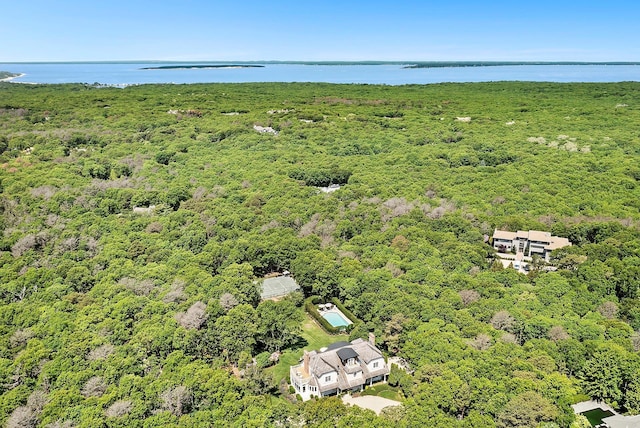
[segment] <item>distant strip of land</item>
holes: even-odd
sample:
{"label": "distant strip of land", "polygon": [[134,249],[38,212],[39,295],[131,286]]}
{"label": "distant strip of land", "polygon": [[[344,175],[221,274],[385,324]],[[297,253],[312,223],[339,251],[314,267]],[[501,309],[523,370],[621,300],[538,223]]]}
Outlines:
{"label": "distant strip of land", "polygon": [[519,62],[503,61],[431,61],[429,62],[419,62],[402,67],[405,68],[431,68],[454,67],[477,67],[500,66],[512,66],[551,65],[632,65],[640,65],[640,62],[563,62],[525,61]]}
{"label": "distant strip of land", "polygon": [[208,69],[231,68],[263,68],[265,65],[249,64],[251,65],[243,64],[221,64],[215,65],[207,64],[185,65],[179,64],[181,65],[166,65],[162,66],[144,67],[140,69],[145,70],[163,70],[167,69],[171,70],[180,69]]}
{"label": "distant strip of land", "polygon": [[583,62],[563,61],[559,62],[537,61],[423,61],[419,62],[401,61],[309,61],[249,61],[243,64],[227,64],[223,63],[213,64],[192,64],[176,63],[169,65],[152,66],[140,68],[143,70],[158,70],[167,69],[171,70],[180,69],[206,69],[229,68],[259,68],[268,65],[296,64],[301,65],[319,65],[324,66],[333,65],[338,66],[361,65],[398,65],[406,69],[429,68],[485,67],[496,66],[568,65],[572,66],[601,65],[640,65],[640,62]]}
{"label": "distant strip of land", "polygon": [[10,81],[16,78],[21,77],[25,74],[6,72],[8,71],[0,71],[0,82],[5,81]]}

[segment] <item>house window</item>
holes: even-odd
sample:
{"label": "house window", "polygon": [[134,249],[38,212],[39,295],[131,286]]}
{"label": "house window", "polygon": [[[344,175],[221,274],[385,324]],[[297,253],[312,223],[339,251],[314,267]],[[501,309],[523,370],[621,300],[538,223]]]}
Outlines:
{"label": "house window", "polygon": [[374,362],[373,364],[373,368],[378,368],[379,364],[379,362]]}
{"label": "house window", "polygon": [[331,380],[331,376],[326,376],[325,378],[325,382],[330,382]]}

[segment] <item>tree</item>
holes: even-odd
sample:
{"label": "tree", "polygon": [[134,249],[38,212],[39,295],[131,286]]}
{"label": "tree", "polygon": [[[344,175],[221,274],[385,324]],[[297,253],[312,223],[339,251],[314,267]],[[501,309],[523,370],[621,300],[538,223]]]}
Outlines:
{"label": "tree", "polygon": [[208,316],[206,311],[207,307],[203,302],[198,301],[191,306],[186,312],[177,313],[175,317],[178,322],[182,326],[187,329],[193,329],[197,330],[204,324]]}
{"label": "tree", "polygon": [[492,338],[488,335],[483,333],[479,333],[473,341],[470,342],[471,346],[478,350],[483,351],[489,349],[492,343]]}
{"label": "tree", "polygon": [[557,408],[546,399],[537,393],[532,391],[527,391],[511,399],[504,409],[498,416],[497,426],[501,428],[517,427],[520,428],[536,428],[541,421],[553,421],[559,414]]}
{"label": "tree", "polygon": [[630,381],[627,386],[625,396],[624,404],[626,408],[631,414],[635,415],[640,414],[640,370],[636,370],[630,377]]}
{"label": "tree", "polygon": [[491,325],[496,329],[502,330],[509,331],[514,327],[515,323],[515,319],[510,315],[508,311],[504,310],[496,312],[490,321]]}
{"label": "tree", "polygon": [[344,405],[340,399],[335,397],[327,397],[327,398],[312,400],[305,402],[303,408],[303,415],[306,425],[322,428],[331,428],[336,426],[342,417],[346,415],[347,411]]}
{"label": "tree", "polygon": [[238,300],[237,300],[233,294],[229,293],[225,293],[221,295],[219,300],[221,305],[223,309],[229,311],[227,310],[231,309],[239,304]]}
{"label": "tree", "polygon": [[215,279],[217,289],[223,294],[227,293],[231,294],[241,303],[247,303],[255,307],[260,300],[260,292],[259,285],[254,282],[253,268],[247,263],[238,264],[233,263],[223,269]]}
{"label": "tree", "polygon": [[611,345],[609,346],[602,346],[595,351],[590,359],[586,361],[583,368],[580,376],[583,382],[585,392],[595,400],[602,400],[610,402],[618,402],[622,397],[622,387],[624,380],[623,371],[627,355],[626,351],[618,345]]}
{"label": "tree", "polygon": [[102,378],[98,376],[93,376],[86,382],[81,392],[84,397],[99,397],[103,395],[107,388],[106,384]]}
{"label": "tree", "polygon": [[303,320],[301,309],[295,306],[294,302],[289,299],[284,299],[278,302],[267,300],[262,302],[258,305],[257,312],[258,324],[257,328],[259,341],[266,350],[271,352],[278,351],[294,342],[301,331],[300,326]]}
{"label": "tree", "polygon": [[190,408],[192,404],[192,394],[189,389],[182,385],[175,386],[177,387],[167,389],[161,395],[160,393],[161,408],[168,411],[176,416],[179,416],[190,411]]}
{"label": "tree", "polygon": [[249,364],[244,371],[244,378],[246,382],[246,386],[252,395],[262,395],[267,394],[273,390],[274,388],[273,376],[260,367],[256,364]]}
{"label": "tree", "polygon": [[105,411],[105,416],[108,418],[116,418],[121,417],[127,415],[131,411],[133,407],[133,403],[128,400],[118,400],[110,405]]}
{"label": "tree", "polygon": [[401,344],[401,336],[404,330],[404,324],[408,322],[409,320],[405,315],[397,313],[399,314],[394,314],[386,325],[385,330],[385,334],[383,339],[385,344],[387,348],[392,354],[396,354],[400,348]]}
{"label": "tree", "polygon": [[459,293],[460,297],[462,300],[464,306],[467,306],[479,300],[481,295],[477,292],[478,291],[465,289],[466,290],[460,290]]}
{"label": "tree", "polygon": [[597,310],[604,317],[608,319],[612,319],[615,318],[618,312],[618,306],[615,302],[607,301],[600,305]]}
{"label": "tree", "polygon": [[549,339],[553,340],[555,342],[562,340],[565,340],[571,338],[562,326],[553,326],[549,331],[548,335]]}
{"label": "tree", "polygon": [[225,354],[229,361],[236,364],[242,351],[252,353],[255,342],[255,336],[257,332],[256,323],[256,312],[249,304],[241,304],[229,310],[227,314],[220,317],[216,320],[214,326],[214,334],[217,339],[218,344]]}

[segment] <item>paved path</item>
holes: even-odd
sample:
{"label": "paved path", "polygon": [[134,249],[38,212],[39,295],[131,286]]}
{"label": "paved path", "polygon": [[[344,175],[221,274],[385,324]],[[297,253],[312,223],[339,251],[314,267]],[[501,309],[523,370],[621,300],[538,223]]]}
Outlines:
{"label": "paved path", "polygon": [[585,401],[578,403],[571,406],[573,409],[575,414],[580,414],[592,410],[596,409],[600,409],[605,411],[609,411],[615,415],[619,414],[615,410],[605,403],[596,401]]}
{"label": "paved path", "polygon": [[393,406],[399,406],[402,404],[399,402],[381,397],[373,396],[367,396],[353,397],[349,394],[345,394],[342,398],[343,403],[348,404],[355,405],[359,407],[372,410],[379,415],[383,408]]}

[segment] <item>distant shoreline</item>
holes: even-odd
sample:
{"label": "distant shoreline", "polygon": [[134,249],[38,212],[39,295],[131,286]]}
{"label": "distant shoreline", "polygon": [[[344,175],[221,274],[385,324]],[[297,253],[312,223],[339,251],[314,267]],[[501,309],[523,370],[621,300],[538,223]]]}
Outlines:
{"label": "distant shoreline", "polygon": [[264,68],[264,65],[257,65],[253,64],[249,65],[239,64],[223,64],[217,65],[203,64],[198,65],[168,65],[162,66],[144,67],[140,70],[162,70],[191,69],[226,69],[230,68],[234,69],[245,68]]}
{"label": "distant shoreline", "polygon": [[9,76],[2,78],[0,78],[0,82],[9,82],[15,79],[25,76],[25,74],[23,73],[19,73],[17,74],[13,74]]}
{"label": "distant shoreline", "polygon": [[640,65],[640,62],[579,62],[563,61],[559,62],[531,61],[475,61],[434,61],[430,62],[417,62],[413,64],[404,66],[405,69],[428,68],[457,67],[480,67],[503,66],[530,66],[541,65],[545,66],[556,65],[580,66],[599,65]]}

